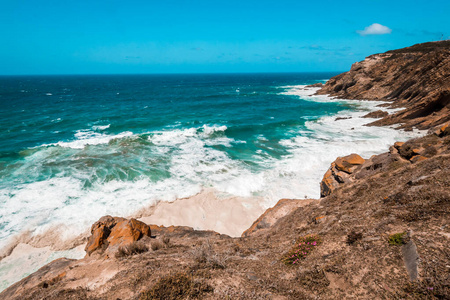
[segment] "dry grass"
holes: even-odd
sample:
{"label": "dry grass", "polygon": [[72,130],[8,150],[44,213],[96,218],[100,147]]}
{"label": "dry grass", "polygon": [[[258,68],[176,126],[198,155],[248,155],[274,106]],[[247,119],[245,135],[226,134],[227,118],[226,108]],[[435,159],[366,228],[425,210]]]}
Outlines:
{"label": "dry grass", "polygon": [[149,249],[147,245],[140,241],[136,241],[128,245],[119,247],[119,248],[116,254],[116,258],[120,258],[134,255],[142,253],[147,252]]}
{"label": "dry grass", "polygon": [[164,300],[193,299],[197,299],[202,297],[205,293],[209,293],[213,291],[213,288],[209,285],[203,282],[194,280],[193,277],[184,272],[181,272],[171,275],[163,277],[149,290],[142,292],[140,296],[139,300],[148,300],[152,299],[157,300],[159,299]]}
{"label": "dry grass", "polygon": [[153,241],[151,244],[151,249],[154,251],[156,251],[162,248],[164,246],[160,243],[162,242],[157,241]]}
{"label": "dry grass", "polygon": [[197,264],[199,266],[215,269],[225,269],[228,258],[215,252],[210,243],[208,239],[206,242],[199,246],[194,249],[191,253],[194,260]]}

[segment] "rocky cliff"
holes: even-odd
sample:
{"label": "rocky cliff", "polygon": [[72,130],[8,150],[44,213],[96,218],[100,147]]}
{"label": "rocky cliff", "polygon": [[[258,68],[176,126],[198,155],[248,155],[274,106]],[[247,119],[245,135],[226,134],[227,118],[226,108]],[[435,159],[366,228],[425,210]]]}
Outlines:
{"label": "rocky cliff", "polygon": [[441,124],[450,120],[450,41],[440,41],[421,44],[380,54],[371,55],[363,61],[353,64],[349,71],[331,78],[318,93],[331,95],[339,98],[369,100],[377,100],[390,101],[392,107],[405,108],[397,113],[385,116],[371,125],[384,125],[401,124],[402,128],[409,129],[414,126],[420,129],[424,129]]}

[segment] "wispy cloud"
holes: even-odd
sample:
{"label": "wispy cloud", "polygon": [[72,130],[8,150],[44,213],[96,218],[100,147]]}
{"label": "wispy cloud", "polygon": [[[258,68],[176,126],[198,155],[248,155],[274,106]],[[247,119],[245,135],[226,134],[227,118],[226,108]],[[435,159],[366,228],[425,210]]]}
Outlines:
{"label": "wispy cloud", "polygon": [[367,27],[363,30],[357,30],[357,33],[361,35],[361,36],[372,35],[377,35],[390,34],[392,31],[392,29],[388,28],[389,27],[377,23],[373,23],[373,24]]}

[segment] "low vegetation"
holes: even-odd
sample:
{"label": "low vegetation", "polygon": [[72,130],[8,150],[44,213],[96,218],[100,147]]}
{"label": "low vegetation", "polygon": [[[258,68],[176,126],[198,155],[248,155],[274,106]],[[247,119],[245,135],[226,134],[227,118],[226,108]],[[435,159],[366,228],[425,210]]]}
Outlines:
{"label": "low vegetation", "polygon": [[355,244],[358,240],[362,239],[362,233],[356,233],[355,231],[351,231],[347,236],[347,244],[350,245]]}
{"label": "low vegetation", "polygon": [[194,299],[200,298],[203,294],[208,293],[213,291],[213,288],[209,285],[201,281],[197,281],[191,276],[184,272],[179,272],[172,275],[167,276],[163,277],[149,290],[142,292],[140,296],[139,300],[160,300]]}
{"label": "low vegetation", "polygon": [[294,265],[299,263],[303,259],[307,256],[318,246],[322,243],[322,239],[317,235],[305,235],[307,236],[300,237],[297,241],[295,246],[287,253],[283,256],[282,261],[287,265]]}
{"label": "low vegetation", "polygon": [[396,233],[389,236],[388,241],[389,245],[393,245],[395,246],[402,245],[406,243],[406,238],[405,240],[406,233],[404,232],[400,233]]}
{"label": "low vegetation", "polygon": [[149,251],[149,249],[147,245],[140,241],[136,241],[128,245],[120,247],[119,248],[116,254],[117,259],[118,258],[130,256],[137,254],[143,253]]}

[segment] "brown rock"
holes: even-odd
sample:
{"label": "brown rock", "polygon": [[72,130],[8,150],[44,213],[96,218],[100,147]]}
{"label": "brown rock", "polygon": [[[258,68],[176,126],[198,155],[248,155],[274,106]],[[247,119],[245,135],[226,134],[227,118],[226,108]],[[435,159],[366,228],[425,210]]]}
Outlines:
{"label": "brown rock", "polygon": [[392,146],[390,146],[389,149],[389,153],[394,154],[398,154],[398,149],[396,147]]}
{"label": "brown rock", "polygon": [[128,220],[124,220],[119,222],[113,227],[109,236],[107,240],[109,244],[108,248],[109,247],[130,244],[135,241],[139,240],[142,236],[150,236],[150,227],[142,222],[132,218],[132,219]]}
{"label": "brown rock", "polygon": [[362,117],[365,118],[382,118],[388,115],[389,115],[389,113],[385,111],[379,110],[375,111],[374,111],[367,114]]}
{"label": "brown rock", "polygon": [[407,108],[388,115],[380,116],[383,118],[370,124],[377,126],[400,124],[402,129],[410,129],[414,127],[425,129],[439,125],[450,120],[450,41],[440,41],[414,45],[410,47],[386,52],[369,56],[363,61],[355,63],[349,71],[338,75],[330,79],[317,94],[325,94],[344,99],[350,99],[384,101],[391,101],[393,107],[402,107]]}
{"label": "brown rock", "polygon": [[339,182],[337,182],[333,175],[331,168],[325,173],[325,174],[320,184],[321,196],[321,197],[325,197],[331,194],[332,191],[339,186]]}
{"label": "brown rock", "polygon": [[118,217],[104,216],[94,223],[91,229],[91,235],[88,240],[85,250],[89,256],[95,251],[100,249],[105,251],[108,247],[112,250],[120,246],[128,244],[138,240],[144,236],[151,236],[151,230],[149,226],[144,223],[133,218],[129,220]]}
{"label": "brown rock", "polygon": [[321,192],[321,197],[325,197],[327,196],[342,183],[352,182],[353,178],[350,176],[360,165],[364,164],[365,160],[357,154],[353,154],[343,157],[339,157],[332,163],[330,168],[325,174],[320,184]]}
{"label": "brown rock", "polygon": [[421,155],[417,155],[413,157],[412,157],[410,161],[413,163],[416,163],[427,159],[428,158]]}
{"label": "brown rock", "polygon": [[441,127],[442,136],[445,136],[450,135],[450,128],[449,123],[446,124]]}
{"label": "brown rock", "polygon": [[112,228],[119,222],[126,219],[119,217],[113,217],[108,215],[102,217],[96,222],[92,225],[91,230],[91,235],[88,240],[85,250],[89,256],[93,252],[98,249],[105,249],[107,246],[107,239],[110,234]]}
{"label": "brown rock", "polygon": [[420,154],[420,149],[415,148],[413,149],[412,150],[413,155],[417,155]]}
{"label": "brown rock", "polygon": [[317,83],[306,86],[309,87],[323,87],[323,83],[319,82]]}
{"label": "brown rock", "polygon": [[339,157],[335,160],[336,168],[341,171],[351,174],[356,166],[358,165],[362,165],[365,161],[362,157],[357,154],[350,154],[350,155],[343,157]]}
{"label": "brown rock", "polygon": [[109,230],[104,224],[99,224],[95,229],[91,231],[91,235],[88,240],[85,250],[89,256],[92,252],[93,252],[98,249],[101,249],[104,244],[105,246],[105,242],[108,236],[110,231]]}
{"label": "brown rock", "polygon": [[395,142],[394,145],[395,148],[398,149],[405,143],[403,142]]}
{"label": "brown rock", "polygon": [[399,154],[404,158],[408,160],[412,158],[414,155],[418,155],[412,150],[414,150],[410,144],[403,144],[399,149]]}
{"label": "brown rock", "polygon": [[361,179],[366,177],[371,176],[381,171],[388,169],[391,164],[400,160],[400,156],[396,153],[388,152],[390,153],[383,153],[379,155],[375,155],[366,161],[359,170],[352,174],[356,179]]}
{"label": "brown rock", "polygon": [[445,124],[438,129],[434,131],[434,134],[440,137],[444,137],[445,136],[450,135],[450,130],[449,123],[448,123],[446,124]]}

